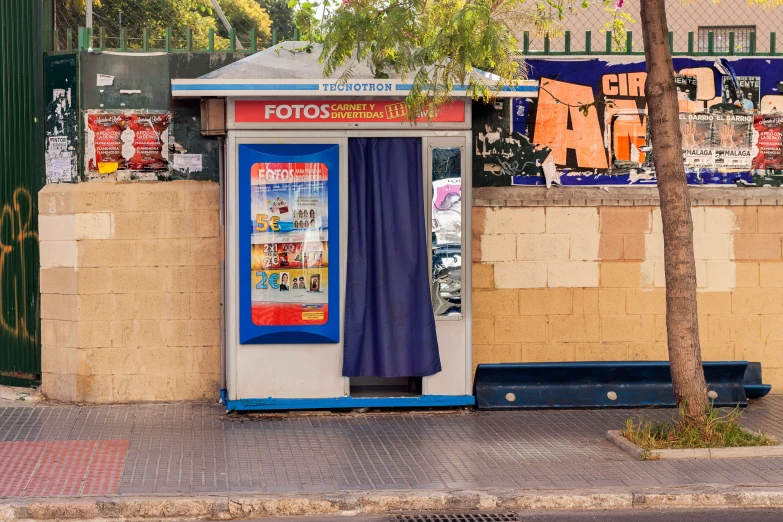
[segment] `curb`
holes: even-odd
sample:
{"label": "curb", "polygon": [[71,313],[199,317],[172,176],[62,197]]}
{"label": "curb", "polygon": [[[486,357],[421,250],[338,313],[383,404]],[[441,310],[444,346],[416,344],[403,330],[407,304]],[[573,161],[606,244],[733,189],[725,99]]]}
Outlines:
{"label": "curb", "polygon": [[638,460],[672,460],[695,459],[705,460],[714,459],[742,458],[783,457],[783,446],[757,446],[689,449],[661,449],[645,450],[624,437],[620,430],[609,430],[606,435],[607,439],[624,451]]}
{"label": "curb", "polygon": [[435,511],[509,511],[569,509],[698,508],[758,508],[783,507],[783,488],[772,489],[740,490],[736,487],[721,487],[699,486],[687,491],[660,490],[626,491],[611,493],[587,490],[573,491],[530,491],[506,490],[476,491],[366,492],[305,495],[214,496],[191,498],[176,497],[116,498],[73,501],[57,499],[27,499],[0,503],[0,522],[13,522],[25,520],[179,520],[183,519],[224,520],[312,515],[381,515],[404,512]]}

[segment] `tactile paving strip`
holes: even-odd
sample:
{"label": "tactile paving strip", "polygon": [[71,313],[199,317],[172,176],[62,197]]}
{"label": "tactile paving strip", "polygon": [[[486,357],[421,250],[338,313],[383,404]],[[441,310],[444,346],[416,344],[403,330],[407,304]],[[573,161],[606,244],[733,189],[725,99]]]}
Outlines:
{"label": "tactile paving strip", "polygon": [[115,494],[118,488],[120,477],[128,446],[128,440],[56,440],[54,441],[20,441],[0,442],[0,497],[31,497],[97,495]]}

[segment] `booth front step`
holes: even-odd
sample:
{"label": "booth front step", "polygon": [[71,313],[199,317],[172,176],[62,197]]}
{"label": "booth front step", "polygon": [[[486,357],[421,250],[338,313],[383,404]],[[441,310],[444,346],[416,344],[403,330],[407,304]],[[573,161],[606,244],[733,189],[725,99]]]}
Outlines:
{"label": "booth front step", "polygon": [[413,408],[436,407],[466,407],[475,405],[475,397],[471,395],[460,396],[438,395],[425,395],[409,397],[355,397],[349,396],[329,398],[256,398],[229,400],[224,389],[221,393],[223,403],[229,411],[278,411],[311,410],[353,409],[366,408]]}

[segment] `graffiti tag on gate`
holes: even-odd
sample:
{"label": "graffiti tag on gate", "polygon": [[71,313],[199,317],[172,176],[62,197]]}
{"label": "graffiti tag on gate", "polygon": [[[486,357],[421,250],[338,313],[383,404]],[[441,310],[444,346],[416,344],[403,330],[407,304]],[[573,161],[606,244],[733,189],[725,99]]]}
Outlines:
{"label": "graffiti tag on gate", "polygon": [[38,235],[34,229],[33,200],[29,191],[23,188],[17,188],[13,193],[11,202],[3,205],[0,214],[0,330],[22,340],[35,341],[38,302],[36,289],[28,288],[28,270],[37,271]]}

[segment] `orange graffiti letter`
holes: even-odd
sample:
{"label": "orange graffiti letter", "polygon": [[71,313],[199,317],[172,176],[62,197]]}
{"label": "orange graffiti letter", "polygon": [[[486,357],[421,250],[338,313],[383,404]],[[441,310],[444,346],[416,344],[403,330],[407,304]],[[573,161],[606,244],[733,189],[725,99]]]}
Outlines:
{"label": "orange graffiti letter", "polygon": [[603,143],[597,112],[595,106],[590,106],[586,116],[580,111],[579,104],[588,105],[594,103],[594,95],[591,87],[545,79],[541,79],[533,138],[535,143],[550,147],[556,165],[566,166],[567,149],[575,150],[578,168],[607,168],[608,164],[606,150]]}
{"label": "orange graffiti letter", "polygon": [[613,74],[607,74],[602,77],[603,93],[607,96],[618,95],[619,93],[617,84],[618,80],[617,75]]}
{"label": "orange graffiti letter", "polygon": [[645,95],[644,85],[646,80],[647,74],[646,72],[639,72],[637,73],[629,73],[628,76],[628,95],[634,97],[644,97]]}

